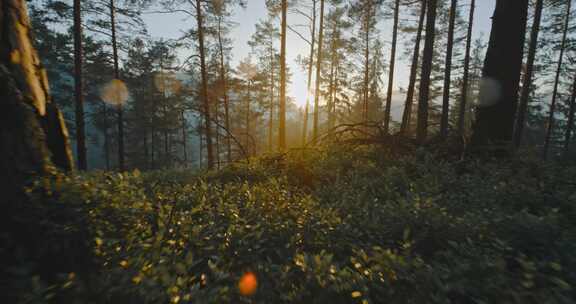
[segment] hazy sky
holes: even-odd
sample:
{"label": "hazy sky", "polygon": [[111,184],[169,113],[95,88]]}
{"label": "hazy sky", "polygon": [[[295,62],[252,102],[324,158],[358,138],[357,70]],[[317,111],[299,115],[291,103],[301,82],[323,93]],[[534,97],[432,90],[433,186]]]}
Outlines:
{"label": "hazy sky", "polygon": [[[230,36],[233,40],[233,59],[232,66],[236,67],[239,61],[248,56],[250,49],[247,43],[254,31],[257,21],[266,18],[267,13],[264,0],[247,0],[247,9],[236,8],[232,21],[236,23],[233,28]],[[308,44],[292,32],[288,30],[287,43],[287,63],[293,73],[292,83],[288,89],[288,95],[294,97],[299,106],[305,102],[306,94],[306,73],[296,64],[295,60],[298,55],[306,55],[310,52]],[[183,30],[195,27],[195,20],[182,15],[156,14],[146,14],[145,18],[150,34],[157,38],[178,38]],[[476,9],[474,25],[474,40],[484,32],[484,38],[488,39],[491,23],[491,18],[496,0],[478,0]],[[400,87],[405,87],[408,80],[409,68],[408,61],[402,56],[403,50],[403,37],[399,37],[399,61],[396,66],[396,73],[394,89],[396,90]],[[384,41],[391,40],[391,20],[382,20],[379,25]],[[305,20],[300,15],[288,13],[288,21],[289,25],[303,24]],[[462,17],[467,18],[468,14],[469,0],[460,1],[460,8]],[[304,36],[308,37],[309,33],[303,31]],[[385,56],[389,56],[388,48],[385,52]]]}

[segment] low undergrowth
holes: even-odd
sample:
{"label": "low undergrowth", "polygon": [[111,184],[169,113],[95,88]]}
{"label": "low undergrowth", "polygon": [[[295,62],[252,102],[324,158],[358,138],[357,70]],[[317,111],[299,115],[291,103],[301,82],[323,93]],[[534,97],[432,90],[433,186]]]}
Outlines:
{"label": "low undergrowth", "polygon": [[[13,246],[0,252],[11,265],[3,270],[10,277],[8,290],[21,302],[126,303],[576,303],[576,198],[575,167],[541,163],[529,160],[487,161],[442,159],[421,150],[403,156],[392,156],[382,149],[342,147],[261,157],[248,164],[235,164],[215,172],[94,173],[45,179],[30,187],[28,208],[18,214],[20,226],[39,227],[35,246],[25,246],[15,238],[17,234],[3,233],[2,239]],[[237,284],[246,272],[256,275],[258,286],[252,295],[242,295]],[[61,259],[77,261],[72,268],[57,262]],[[46,272],[41,266],[52,262],[51,267]]]}

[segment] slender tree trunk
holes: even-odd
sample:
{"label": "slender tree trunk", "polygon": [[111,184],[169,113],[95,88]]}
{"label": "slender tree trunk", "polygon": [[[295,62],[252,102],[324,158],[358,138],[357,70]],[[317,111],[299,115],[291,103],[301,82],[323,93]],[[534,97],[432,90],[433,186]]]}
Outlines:
{"label": "slender tree trunk", "polygon": [[181,112],[182,128],[182,133],[183,153],[183,160],[184,166],[186,169],[187,165],[188,158],[187,151],[187,132],[185,115],[184,111]]}
{"label": "slender tree trunk", "polygon": [[280,92],[279,115],[279,142],[278,149],[283,152],[286,148],[286,40],[287,18],[287,0],[281,0],[282,10],[281,33],[281,41],[280,64]]}
{"label": "slender tree trunk", "polygon": [[548,154],[552,133],[554,126],[555,121],[554,117],[558,92],[559,81],[561,75],[561,71],[565,49],[566,47],[567,35],[569,28],[569,24],[571,9],[571,1],[567,1],[565,18],[561,45],[556,74],[555,79],[553,92],[549,112],[548,123],[543,150],[543,158],[546,159]]}
{"label": "slender tree trunk", "polygon": [[245,120],[246,128],[246,145],[248,153],[250,153],[250,148],[252,145],[250,131],[251,133],[250,123],[251,115],[250,103],[251,105],[251,80],[248,80],[248,94],[246,102],[246,110],[245,108],[246,114]]}
{"label": "slender tree trunk", "polygon": [[471,148],[479,153],[486,149],[496,156],[504,156],[509,155],[512,138],[515,113],[518,94],[526,27],[528,6],[528,0],[509,1],[505,0],[497,0],[489,44],[484,64],[482,84],[480,89],[479,102],[476,112],[476,119],[473,129],[473,133],[471,141]]}
{"label": "slender tree trunk", "polygon": [[[3,206],[9,203],[20,203],[23,196],[23,186],[32,174],[46,174],[52,172],[51,166],[55,165],[65,170],[72,170],[73,164],[67,130],[61,112],[50,100],[47,78],[30,36],[30,26],[26,8],[26,2],[22,0],[2,0],[0,4],[0,99],[2,106],[0,113],[0,170],[3,176],[3,184],[0,190]],[[11,215],[10,211],[5,209],[3,213]]]}
{"label": "slender tree trunk", "polygon": [[320,95],[321,75],[321,71],[323,51],[324,17],[324,0],[320,0],[320,15],[319,28],[318,47],[317,54],[315,87],[314,102],[313,130],[313,139],[316,140],[319,134],[319,103]]}
{"label": "slender tree trunk", "polygon": [[370,21],[372,14],[372,10],[371,3],[367,2],[366,12],[365,19],[365,40],[364,59],[365,61],[363,87],[363,99],[362,120],[363,124],[368,122],[368,111],[369,89],[369,77],[370,53],[369,49],[370,45]]}
{"label": "slender tree trunk", "polygon": [[468,30],[467,35],[465,56],[464,63],[464,69],[461,96],[459,108],[458,125],[457,130],[459,136],[463,137],[465,132],[466,110],[468,106],[469,82],[469,78],[470,56],[472,41],[472,34],[474,17],[475,7],[475,0],[471,0],[471,6],[469,11]]}
{"label": "slender tree trunk", "polygon": [[207,82],[207,73],[205,59],[204,36],[203,16],[202,13],[201,0],[196,0],[196,14],[199,49],[201,72],[201,99],[203,106],[205,121],[205,128],[208,168],[210,169],[214,168],[214,159],[212,142],[210,105],[209,104]]}
{"label": "slender tree trunk", "polygon": [[312,19],[311,42],[310,55],[308,65],[307,91],[306,101],[303,121],[302,138],[302,145],[305,146],[306,142],[308,130],[309,103],[312,79],[312,75],[314,59],[316,24],[316,6],[317,0],[313,0]]}
{"label": "slender tree trunk", "polygon": [[448,134],[448,123],[449,111],[450,91],[451,79],[452,59],[453,53],[454,33],[455,23],[457,4],[458,0],[451,0],[450,12],[449,25],[447,46],[446,57],[445,71],[444,76],[443,97],[442,110],[440,130],[440,135],[442,138],[446,138]]}
{"label": "slender tree trunk", "polygon": [[85,137],[84,109],[83,98],[82,67],[83,58],[82,41],[81,7],[81,0],[74,0],[74,67],[75,99],[75,112],[76,134],[76,143],[78,162],[78,168],[81,170],[87,170],[87,161]]}
{"label": "slender tree trunk", "polygon": [[426,16],[426,12],[427,0],[421,0],[421,8],[417,32],[411,66],[408,89],[402,118],[401,129],[400,133],[405,135],[409,133],[414,96],[418,67],[419,60],[421,39],[424,26],[424,21]]}
{"label": "slender tree trunk", "polygon": [[[224,58],[225,57],[224,52],[222,37],[222,30],[221,28],[222,18],[223,17],[219,16],[218,21],[218,41],[220,60],[220,79],[222,83],[223,97],[224,101],[225,119],[225,125],[227,132],[230,131],[229,101],[228,94],[228,87],[226,73],[226,68]],[[230,164],[232,160],[231,144],[231,140],[229,134],[226,137],[227,161]]]}
{"label": "slender tree trunk", "polygon": [[[117,107],[117,116],[118,138],[118,166],[120,171],[125,171],[125,161],[124,138],[124,127],[123,110],[123,106],[121,102],[118,102]],[[120,80],[119,63],[117,42],[116,31],[115,10],[116,10],[114,0],[110,0],[110,13],[112,48],[113,52],[114,74],[114,78]]]}
{"label": "slender tree trunk", "polygon": [[387,93],[385,109],[384,118],[384,129],[387,134],[389,131],[391,116],[390,118],[393,90],[394,78],[396,55],[398,28],[399,18],[400,0],[395,0],[394,19],[391,53],[389,69],[389,73]]}
{"label": "slender tree trunk", "polygon": [[434,48],[436,15],[437,0],[428,0],[426,31],[425,44],[423,54],[421,77],[418,108],[418,117],[417,138],[418,142],[423,142],[426,140],[428,128],[428,118],[429,96],[430,77],[432,69],[432,64]]}
{"label": "slender tree trunk", "polygon": [[514,140],[514,147],[518,148],[521,143],[523,130],[525,123],[525,119],[527,112],[529,96],[531,90],[534,67],[535,56],[537,51],[538,39],[540,28],[541,18],[543,7],[543,0],[537,0],[534,15],[534,20],[531,31],[529,51],[526,66],[526,71],[524,75],[523,84],[516,121],[513,140]]}
{"label": "slender tree trunk", "polygon": [[268,151],[271,152],[273,151],[273,137],[274,115],[274,91],[275,81],[274,70],[275,66],[274,64],[275,60],[273,44],[273,36],[271,36],[269,45],[270,59],[271,60],[270,65],[270,100],[269,115],[268,138]]}
{"label": "slender tree trunk", "polygon": [[574,124],[574,118],[576,110],[576,75],[575,75],[573,84],[572,88],[572,92],[569,107],[569,111],[567,124],[565,136],[564,147],[564,154],[566,155],[569,153],[570,143],[572,135]]}
{"label": "slender tree trunk", "polygon": [[336,48],[336,28],[337,26],[335,21],[334,26],[332,33],[331,51],[330,70],[329,90],[328,95],[328,105],[327,109],[328,113],[328,128],[330,131],[333,127],[334,114],[333,110],[335,83],[336,59],[337,54],[336,53],[337,49]]}

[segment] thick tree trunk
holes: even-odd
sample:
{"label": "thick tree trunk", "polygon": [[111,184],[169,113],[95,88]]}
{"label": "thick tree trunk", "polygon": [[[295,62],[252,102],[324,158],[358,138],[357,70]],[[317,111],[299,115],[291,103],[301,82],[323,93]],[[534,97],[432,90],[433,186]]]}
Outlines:
{"label": "thick tree trunk", "polygon": [[560,80],[562,64],[563,64],[563,59],[566,46],[567,36],[571,10],[571,1],[567,1],[565,18],[563,30],[563,34],[558,62],[553,91],[549,112],[548,122],[545,139],[543,150],[543,158],[546,159],[548,154],[552,133],[554,126],[555,121],[554,117],[558,92],[559,80]]}
{"label": "thick tree trunk", "polygon": [[384,128],[386,133],[390,132],[389,131],[390,119],[392,97],[393,93],[393,88],[395,67],[397,42],[398,28],[399,18],[400,0],[395,0],[394,19],[391,53],[389,69],[389,73],[387,93],[385,109],[384,118]]}
{"label": "thick tree trunk", "polygon": [[537,51],[538,39],[540,28],[541,18],[543,7],[543,0],[537,0],[534,15],[534,20],[531,31],[529,51],[526,66],[526,71],[524,75],[523,84],[516,121],[513,140],[514,140],[514,147],[517,148],[520,146],[522,138],[523,130],[525,123],[525,119],[527,112],[529,95],[531,90],[534,67],[535,56]]}
{"label": "thick tree trunk", "polygon": [[281,40],[280,63],[280,91],[279,114],[279,143],[278,148],[282,153],[286,148],[286,41],[287,19],[287,0],[282,0],[281,3],[282,9],[281,32]]}
{"label": "thick tree trunk", "polygon": [[314,102],[313,130],[313,139],[316,140],[319,134],[319,103],[320,95],[321,75],[321,71],[323,51],[323,45],[324,23],[324,0],[320,0],[320,15],[319,28],[318,47],[317,54],[315,87]]}
{"label": "thick tree trunk", "polygon": [[425,44],[423,54],[420,88],[419,94],[418,113],[417,141],[422,143],[426,140],[428,128],[428,117],[429,97],[430,75],[431,77],[433,54],[434,50],[435,32],[436,14],[437,0],[428,0],[427,14],[426,31]]}
{"label": "thick tree trunk", "polygon": [[314,58],[316,26],[316,6],[317,0],[313,0],[312,16],[312,20],[311,41],[310,55],[308,64],[307,93],[305,108],[304,113],[302,135],[302,147],[306,144],[307,139],[308,127],[309,105],[309,100],[311,87]]}
{"label": "thick tree trunk", "polygon": [[411,66],[408,89],[403,113],[400,133],[405,135],[409,133],[409,129],[411,118],[413,103],[416,81],[417,76],[419,59],[420,51],[420,47],[422,34],[426,12],[427,0],[421,0],[421,8],[417,32]]}
{"label": "thick tree trunk", "polygon": [[79,170],[87,170],[87,161],[85,137],[84,106],[83,99],[82,64],[83,60],[82,39],[81,7],[81,0],[74,0],[74,8],[73,6],[74,14],[74,68],[75,98],[75,113],[76,135],[76,146],[78,166]]}
{"label": "thick tree trunk", "polygon": [[454,35],[455,23],[457,4],[458,0],[452,0],[450,8],[449,25],[447,43],[447,49],[446,53],[444,77],[442,110],[440,129],[440,135],[442,138],[446,138],[448,134],[448,125],[449,109],[450,93],[451,77],[452,61],[453,51]]}
{"label": "thick tree trunk", "polygon": [[201,73],[201,100],[202,102],[205,120],[205,129],[207,153],[208,168],[211,169],[214,167],[214,159],[212,142],[211,123],[211,114],[208,96],[207,79],[207,73],[205,59],[204,36],[204,31],[202,9],[200,0],[196,0],[197,26],[199,49]]}
{"label": "thick tree trunk", "polygon": [[572,92],[569,107],[569,111],[567,124],[564,143],[564,154],[566,155],[569,153],[570,143],[572,135],[574,124],[574,118],[576,110],[576,76],[575,74],[572,88]]}
{"label": "thick tree trunk", "polygon": [[464,69],[462,86],[461,97],[459,107],[458,125],[457,130],[460,137],[464,136],[465,130],[464,130],[466,118],[466,109],[468,106],[469,80],[470,56],[472,41],[472,34],[474,17],[475,7],[475,0],[471,0],[471,4],[469,12],[468,29],[467,35],[465,56],[464,63]]}
{"label": "thick tree trunk", "polygon": [[33,175],[50,173],[54,164],[65,170],[71,170],[73,166],[71,151],[68,142],[68,133],[61,113],[50,100],[46,75],[39,58],[32,44],[30,37],[30,26],[27,14],[25,0],[3,0],[0,4],[0,101],[3,105],[0,114],[0,171],[3,175],[3,185],[0,189],[0,194],[5,202],[9,202],[20,195],[24,184]]}
{"label": "thick tree trunk", "polygon": [[[118,138],[118,166],[120,171],[125,171],[125,160],[124,137],[124,130],[123,107],[122,102],[118,102],[117,107],[117,116]],[[110,0],[110,14],[112,42],[113,55],[114,71],[114,78],[120,80],[119,63],[118,52],[116,32],[115,9],[115,5],[114,0]]]}
{"label": "thick tree trunk", "polygon": [[528,0],[497,0],[489,44],[483,70],[483,76],[471,143],[471,149],[478,152],[493,152],[495,156],[504,156],[509,154],[511,145],[516,105],[518,98],[518,94],[526,27],[528,6]]}

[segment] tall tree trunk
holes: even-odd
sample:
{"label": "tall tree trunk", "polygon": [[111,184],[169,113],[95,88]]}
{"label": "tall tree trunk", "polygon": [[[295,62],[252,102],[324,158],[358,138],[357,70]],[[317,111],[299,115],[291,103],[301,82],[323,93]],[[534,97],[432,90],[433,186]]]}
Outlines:
{"label": "tall tree trunk", "polygon": [[458,125],[457,127],[458,135],[462,137],[465,133],[466,109],[468,106],[469,80],[470,56],[472,41],[472,34],[474,17],[475,7],[475,0],[471,0],[471,4],[469,12],[468,29],[467,35],[465,56],[464,63],[464,69],[462,86],[461,97],[459,107]]}
{"label": "tall tree trunk", "polygon": [[283,152],[286,148],[286,80],[286,41],[287,19],[287,0],[281,0],[282,11],[281,32],[281,40],[280,63],[280,91],[279,114],[279,142],[278,149]]}
{"label": "tall tree trunk", "polygon": [[543,0],[537,0],[534,15],[534,19],[531,31],[529,50],[526,66],[526,71],[524,75],[523,83],[516,121],[513,137],[515,149],[519,147],[521,143],[523,130],[525,123],[525,119],[527,112],[529,96],[531,90],[534,67],[535,56],[537,51],[538,39],[540,28],[541,18],[543,7]]}
{"label": "tall tree trunk", "polygon": [[476,112],[476,116],[471,143],[472,150],[479,152],[490,152],[497,156],[504,156],[509,154],[512,137],[516,105],[518,98],[518,94],[525,38],[528,6],[528,0],[511,1],[507,0],[497,0],[489,44],[484,64],[482,84],[480,89],[479,102]]}
{"label": "tall tree trunk", "polygon": [[210,169],[214,168],[214,159],[212,142],[211,123],[211,116],[208,96],[207,79],[207,73],[205,59],[204,36],[203,17],[202,13],[201,0],[196,0],[196,14],[199,49],[201,72],[201,99],[203,106],[205,121],[205,128],[208,168]]}
{"label": "tall tree trunk", "polygon": [[450,10],[449,25],[445,68],[444,78],[442,110],[440,130],[440,136],[445,139],[448,134],[448,123],[449,111],[450,91],[451,79],[452,59],[453,53],[454,33],[455,23],[457,4],[458,0],[452,0],[451,3]]}
{"label": "tall tree trunk", "polygon": [[186,120],[184,111],[181,112],[182,128],[182,135],[183,155],[183,160],[184,166],[186,169],[187,165],[188,158],[187,151],[187,139]]}
{"label": "tall tree trunk", "polygon": [[400,133],[405,135],[409,133],[409,129],[411,118],[414,96],[418,67],[419,60],[421,39],[424,26],[424,21],[426,16],[426,12],[427,0],[421,0],[421,9],[419,19],[417,32],[411,66],[408,89],[403,113]]}
{"label": "tall tree trunk", "polygon": [[550,105],[548,123],[543,150],[543,158],[546,159],[548,154],[552,133],[554,126],[555,121],[554,117],[560,77],[564,54],[566,46],[567,35],[569,28],[569,24],[571,9],[571,1],[567,1],[566,8],[565,20],[564,22],[563,33],[560,51],[557,67],[554,85],[551,104]]}
{"label": "tall tree trunk", "polygon": [[56,106],[51,102],[48,90],[48,82],[40,60],[33,46],[30,36],[30,27],[25,0],[3,0],[0,4],[0,101],[3,105],[0,114],[0,171],[3,175],[3,185],[0,189],[0,193],[4,202],[18,202],[24,183],[32,174],[46,174],[51,172],[51,165],[55,165],[65,170],[70,170],[74,167],[71,152],[68,142],[68,133],[61,113]]}
{"label": "tall tree trunk", "polygon": [[[218,21],[218,41],[220,60],[220,79],[222,83],[223,97],[224,101],[225,119],[225,127],[228,133],[229,132],[230,130],[229,101],[228,96],[228,87],[226,73],[226,68],[224,58],[225,57],[224,52],[222,37],[222,30],[221,28],[222,18],[223,17],[219,16]],[[230,164],[232,160],[231,143],[231,137],[227,133],[226,139],[227,161]]]}
{"label": "tall tree trunk", "polygon": [[[125,160],[124,137],[124,130],[123,107],[122,102],[118,102],[117,107],[117,116],[118,138],[118,166],[120,171],[125,171]],[[118,52],[116,32],[115,10],[115,5],[114,0],[110,0],[110,19],[111,25],[112,45],[113,53],[114,75],[114,79],[120,80],[120,78]]]}
{"label": "tall tree trunk", "polygon": [[83,56],[82,43],[81,3],[81,0],[74,0],[74,8],[73,6],[74,14],[74,72],[75,94],[75,112],[76,134],[76,141],[78,168],[81,170],[87,170],[87,161],[85,137],[84,109],[83,96],[82,69]]}
{"label": "tall tree trunk", "polygon": [[389,73],[387,94],[384,117],[384,129],[386,133],[388,133],[391,119],[390,115],[391,111],[391,106],[393,91],[394,76],[397,42],[398,28],[399,18],[400,0],[395,0],[394,19],[391,53],[389,69]]}
{"label": "tall tree trunk", "polygon": [[312,17],[312,21],[311,40],[310,55],[308,65],[307,92],[306,101],[303,120],[302,137],[302,143],[303,147],[306,143],[306,141],[308,130],[309,103],[312,78],[313,65],[314,61],[314,54],[316,26],[316,6],[317,0],[313,0]]}
{"label": "tall tree trunk", "polygon": [[367,5],[365,15],[365,30],[364,63],[365,67],[364,68],[363,91],[363,95],[362,122],[367,124],[368,120],[368,111],[369,89],[369,77],[370,53],[369,49],[370,35],[370,21],[372,15],[372,11],[371,2],[367,0],[366,5]]}
{"label": "tall tree trunk", "polygon": [[572,92],[570,100],[569,109],[568,119],[567,124],[565,136],[564,147],[564,153],[566,156],[569,152],[570,143],[572,135],[574,124],[574,118],[576,110],[576,76],[575,74],[572,88]]}
{"label": "tall tree trunk", "polygon": [[270,100],[269,115],[268,138],[268,151],[271,152],[273,151],[273,137],[274,115],[274,93],[275,79],[274,72],[275,64],[274,66],[275,58],[273,43],[273,36],[271,35],[269,44],[270,60],[271,60],[270,65]]}
{"label": "tall tree trunk", "polygon": [[246,144],[247,150],[249,154],[250,157],[250,153],[252,144],[250,132],[251,132],[250,124],[251,114],[250,116],[251,108],[250,110],[251,98],[251,80],[248,80],[248,94],[246,102],[246,110],[245,108],[246,115],[245,119],[246,129]]}
{"label": "tall tree trunk", "polygon": [[427,136],[428,120],[429,95],[430,77],[432,69],[432,64],[434,48],[436,15],[437,0],[428,0],[425,44],[424,46],[422,67],[418,107],[418,115],[417,138],[418,142],[424,142]]}
{"label": "tall tree trunk", "polygon": [[321,71],[323,51],[324,17],[324,0],[320,0],[320,15],[319,28],[318,47],[317,54],[315,87],[314,102],[313,130],[313,139],[316,140],[319,134],[319,101],[320,95],[321,75]]}
{"label": "tall tree trunk", "polygon": [[335,21],[334,26],[332,33],[331,50],[330,71],[330,75],[328,97],[328,129],[331,130],[334,126],[334,111],[333,113],[334,103],[335,79],[337,51],[336,44],[337,40],[336,35],[337,28],[337,24]]}

